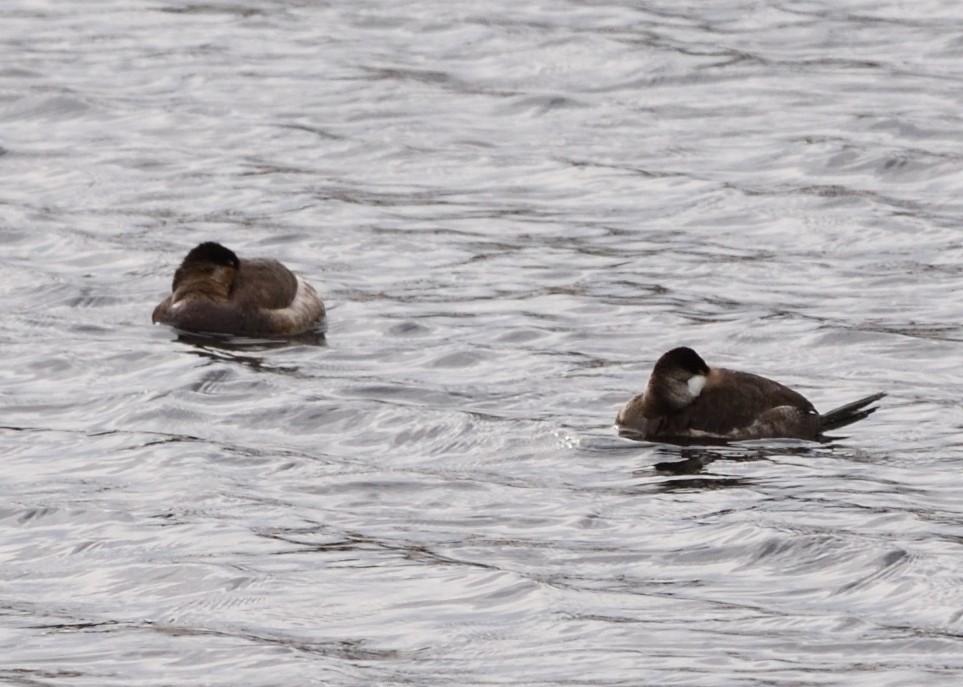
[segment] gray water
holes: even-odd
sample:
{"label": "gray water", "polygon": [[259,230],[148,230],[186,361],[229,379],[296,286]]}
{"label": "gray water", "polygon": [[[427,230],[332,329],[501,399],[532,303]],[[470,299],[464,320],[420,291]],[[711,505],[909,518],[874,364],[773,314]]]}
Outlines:
{"label": "gray water", "polygon": [[[954,2],[384,2],[13,0],[0,6],[0,302],[3,313],[0,413],[0,683],[15,685],[957,685],[963,677],[963,422],[959,368],[963,346],[963,10]],[[771,376],[804,392],[822,411],[878,390],[889,393],[878,412],[827,446],[777,441],[705,452],[622,440],[612,427],[617,406],[641,389],[658,354],[685,343],[711,362]],[[149,322],[181,257],[200,240],[220,240],[244,256],[277,256],[316,285],[329,306],[327,337],[287,342],[197,340]],[[687,470],[654,467],[687,460]]]}

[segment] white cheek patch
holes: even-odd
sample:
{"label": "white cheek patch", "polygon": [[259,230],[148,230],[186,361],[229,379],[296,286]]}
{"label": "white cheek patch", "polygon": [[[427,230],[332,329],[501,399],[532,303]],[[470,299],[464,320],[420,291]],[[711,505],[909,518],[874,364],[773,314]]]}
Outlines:
{"label": "white cheek patch", "polygon": [[698,397],[705,385],[707,377],[703,375],[697,375],[690,377],[687,383],[688,391],[692,398]]}

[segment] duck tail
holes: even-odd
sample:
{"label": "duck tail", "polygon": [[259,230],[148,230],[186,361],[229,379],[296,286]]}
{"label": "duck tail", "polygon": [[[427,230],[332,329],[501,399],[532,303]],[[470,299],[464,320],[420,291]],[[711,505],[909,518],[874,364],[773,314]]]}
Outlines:
{"label": "duck tail", "polygon": [[887,395],[884,393],[877,393],[847,404],[820,415],[820,431],[825,432],[847,426],[868,416],[877,410],[876,406],[866,407]]}

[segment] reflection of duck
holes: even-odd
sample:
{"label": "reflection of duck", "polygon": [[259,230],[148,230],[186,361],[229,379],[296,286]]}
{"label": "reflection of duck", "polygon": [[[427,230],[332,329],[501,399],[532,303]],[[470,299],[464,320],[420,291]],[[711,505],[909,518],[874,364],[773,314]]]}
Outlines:
{"label": "reflection of duck", "polygon": [[629,400],[619,412],[616,421],[623,433],[649,440],[693,442],[702,439],[733,441],[780,437],[813,440],[822,439],[825,432],[844,427],[873,413],[877,407],[866,407],[883,397],[883,393],[874,394],[821,415],[804,396],[774,381],[749,373],[709,367],[694,350],[683,347],[668,351],[657,361],[644,392]]}
{"label": "reflection of duck", "polygon": [[205,242],[192,249],[175,272],[171,294],[153,310],[152,321],[186,330],[255,336],[290,335],[302,333],[316,327],[325,314],[325,308],[314,288],[279,262],[272,259],[239,259],[234,252],[215,242]]}

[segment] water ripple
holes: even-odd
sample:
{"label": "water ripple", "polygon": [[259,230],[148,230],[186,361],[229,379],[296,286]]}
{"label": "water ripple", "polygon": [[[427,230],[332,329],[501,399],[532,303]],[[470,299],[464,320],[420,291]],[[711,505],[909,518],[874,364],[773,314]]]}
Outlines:
{"label": "water ripple", "polygon": [[[389,5],[162,1],[147,9],[101,0],[79,12],[70,4],[3,6],[0,72],[0,230],[5,363],[0,392],[4,465],[0,511],[0,681],[33,685],[196,684],[855,685],[958,684],[961,674],[960,494],[953,478],[963,452],[958,386],[961,331],[959,82],[963,57],[952,5],[926,1],[910,16],[899,3],[717,3],[706,7],[610,2]],[[685,343],[714,363],[761,373],[798,388],[823,409],[881,390],[889,394],[877,413],[828,445],[773,442],[725,447],[669,447],[623,439],[612,428],[617,407],[641,388],[658,353]],[[292,341],[199,337],[149,323],[183,253],[201,240],[220,240],[244,255],[275,255],[318,286],[330,310],[326,329]]]}

